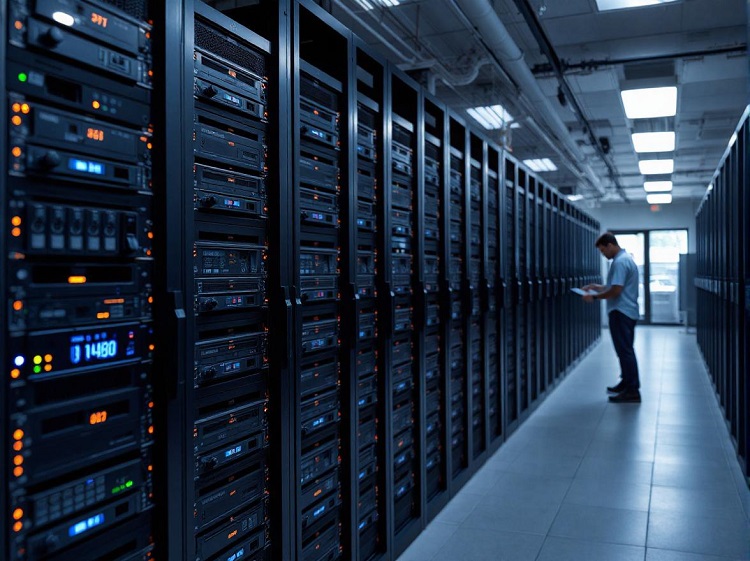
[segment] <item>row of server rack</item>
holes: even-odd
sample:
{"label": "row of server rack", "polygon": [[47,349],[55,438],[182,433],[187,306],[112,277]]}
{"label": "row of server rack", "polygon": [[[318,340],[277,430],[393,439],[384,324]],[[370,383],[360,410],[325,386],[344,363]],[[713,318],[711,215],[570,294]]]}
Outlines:
{"label": "row of server rack", "polygon": [[750,171],[750,106],[744,113],[696,215],[697,239],[697,255],[696,286],[698,291],[697,306],[697,340],[712,381],[745,476],[750,475],[750,379],[748,373],[750,366],[750,248],[746,235],[750,226],[750,195],[747,188]]}
{"label": "row of server rack", "polygon": [[569,288],[599,281],[598,223],[386,61],[311,1],[269,1],[222,13],[197,1],[105,0],[7,0],[2,3],[0,90],[4,95],[0,249],[5,258],[0,286],[6,302],[2,349],[0,556],[11,561],[296,560],[313,561],[395,559],[600,336],[600,312],[571,295]]}

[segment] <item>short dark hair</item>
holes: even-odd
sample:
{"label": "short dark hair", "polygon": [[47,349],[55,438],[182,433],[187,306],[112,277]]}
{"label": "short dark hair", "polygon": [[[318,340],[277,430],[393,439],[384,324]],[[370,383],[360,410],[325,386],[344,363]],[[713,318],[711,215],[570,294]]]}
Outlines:
{"label": "short dark hair", "polygon": [[600,236],[596,241],[595,246],[598,247],[603,247],[611,244],[618,245],[615,235],[611,232],[606,232]]}

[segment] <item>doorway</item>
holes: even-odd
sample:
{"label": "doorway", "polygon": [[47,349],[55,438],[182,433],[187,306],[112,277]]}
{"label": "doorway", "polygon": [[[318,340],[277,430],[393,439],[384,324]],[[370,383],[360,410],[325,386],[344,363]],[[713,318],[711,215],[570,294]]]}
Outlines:
{"label": "doorway", "polygon": [[681,316],[679,307],[680,297],[679,267],[680,255],[688,253],[688,233],[686,229],[676,229],[674,230],[648,230],[615,232],[619,245],[631,254],[639,270],[639,307],[641,323],[657,325],[676,325],[681,323]]}

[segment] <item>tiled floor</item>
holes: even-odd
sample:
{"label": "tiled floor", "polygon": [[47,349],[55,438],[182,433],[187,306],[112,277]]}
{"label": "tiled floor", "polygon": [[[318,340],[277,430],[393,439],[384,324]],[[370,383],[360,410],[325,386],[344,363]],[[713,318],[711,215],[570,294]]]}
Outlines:
{"label": "tiled floor", "polygon": [[642,404],[608,404],[604,386],[616,383],[619,370],[608,332],[604,330],[602,342],[590,353],[472,479],[398,560],[403,561],[711,561],[750,560],[750,492],[744,482],[694,338],[677,328],[637,328],[636,347],[641,375]]}

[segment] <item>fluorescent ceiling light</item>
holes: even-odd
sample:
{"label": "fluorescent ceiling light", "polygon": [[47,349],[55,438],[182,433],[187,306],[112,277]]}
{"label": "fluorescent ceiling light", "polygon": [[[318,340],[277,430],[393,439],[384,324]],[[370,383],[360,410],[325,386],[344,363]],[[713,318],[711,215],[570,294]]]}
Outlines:
{"label": "fluorescent ceiling light", "polygon": [[392,7],[400,5],[400,0],[356,0],[356,2],[366,10],[372,10],[378,7]]}
{"label": "fluorescent ceiling light", "polygon": [[503,106],[497,104],[492,106],[486,106],[467,109],[467,113],[484,127],[489,130],[500,129],[507,125],[511,125],[514,120],[512,116],[507,111]]}
{"label": "fluorescent ceiling light", "polygon": [[527,159],[522,162],[534,172],[542,172],[555,171],[559,168],[548,158],[541,159]]}
{"label": "fluorescent ceiling light", "polygon": [[644,190],[647,192],[668,192],[672,191],[673,185],[673,181],[648,181],[644,183]]}
{"label": "fluorescent ceiling light", "polygon": [[596,0],[599,11],[606,11],[630,8],[651,6],[675,2],[676,0]]}
{"label": "fluorescent ceiling light", "polygon": [[634,148],[637,153],[656,152],[666,152],[675,150],[675,132],[671,131],[669,132],[659,132],[637,133],[633,133],[632,137]]}
{"label": "fluorescent ceiling light", "polygon": [[648,204],[670,204],[672,201],[672,195],[668,193],[664,194],[651,194],[647,195],[647,200]]}
{"label": "fluorescent ceiling light", "polygon": [[674,170],[674,159],[666,159],[664,160],[643,160],[639,161],[639,167],[641,174],[645,175],[664,174],[671,174]]}
{"label": "fluorescent ceiling light", "polygon": [[677,90],[676,86],[671,86],[667,87],[662,87],[624,90],[620,92],[626,115],[630,119],[667,117],[676,116],[677,100]]}
{"label": "fluorescent ceiling light", "polygon": [[585,197],[583,195],[579,194],[574,194],[576,195],[571,195],[567,196],[567,199],[573,202],[576,202],[581,200]]}

